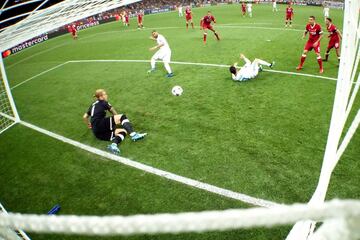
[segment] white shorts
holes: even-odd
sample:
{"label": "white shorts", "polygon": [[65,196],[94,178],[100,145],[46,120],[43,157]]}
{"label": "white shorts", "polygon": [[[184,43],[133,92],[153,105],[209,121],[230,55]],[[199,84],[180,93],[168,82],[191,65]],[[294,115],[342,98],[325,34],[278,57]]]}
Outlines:
{"label": "white shorts", "polygon": [[329,15],[330,14],[326,13],[325,12],[324,17],[329,17]]}
{"label": "white shorts", "polygon": [[162,60],[164,62],[170,63],[171,59],[171,50],[169,49],[161,49],[159,50],[154,54],[152,58],[156,60]]}

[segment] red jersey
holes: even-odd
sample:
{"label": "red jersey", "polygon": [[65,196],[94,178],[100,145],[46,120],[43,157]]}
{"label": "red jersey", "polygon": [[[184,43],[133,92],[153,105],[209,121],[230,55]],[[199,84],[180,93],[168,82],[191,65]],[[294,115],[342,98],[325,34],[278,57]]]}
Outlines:
{"label": "red jersey", "polygon": [[286,10],[286,15],[288,16],[292,16],[294,14],[293,9],[294,8],[289,7],[291,8],[287,7]]}
{"label": "red jersey", "polygon": [[74,23],[73,25],[69,25],[68,27],[68,31],[71,32],[76,32],[77,30],[76,31],[76,26]]}
{"label": "red jersey", "polygon": [[316,25],[312,25],[308,24],[306,26],[306,32],[310,33],[309,34],[309,40],[307,41],[312,42],[316,42],[320,37],[322,33],[322,30],[320,25],[316,23],[314,24]]}
{"label": "red jersey", "polygon": [[141,21],[144,15],[142,12],[138,12],[137,15],[138,20]]}
{"label": "red jersey", "polygon": [[246,10],[246,4],[244,3],[242,3],[241,8],[242,6],[242,11],[245,12]]}
{"label": "red jersey", "polygon": [[202,22],[203,26],[210,26],[212,22],[216,23],[216,21],[214,17],[215,16],[209,15],[211,16],[207,15],[203,17]]}
{"label": "red jersey", "polygon": [[186,8],[185,12],[186,16],[187,17],[191,17],[192,16],[192,12],[190,8]]}
{"label": "red jersey", "polygon": [[337,41],[339,41],[339,37],[336,26],[332,24],[330,24],[327,28],[328,33],[329,31],[329,36],[330,40]]}

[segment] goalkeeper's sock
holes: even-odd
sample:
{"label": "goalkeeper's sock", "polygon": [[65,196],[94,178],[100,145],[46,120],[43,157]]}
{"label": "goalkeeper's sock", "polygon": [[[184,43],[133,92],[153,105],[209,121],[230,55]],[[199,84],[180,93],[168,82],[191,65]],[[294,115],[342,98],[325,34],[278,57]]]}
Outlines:
{"label": "goalkeeper's sock", "polygon": [[126,131],[127,133],[131,135],[134,131],[132,125],[126,115],[125,114],[121,116],[120,120],[121,124]]}
{"label": "goalkeeper's sock", "polygon": [[125,131],[121,132],[120,131],[119,135],[115,136],[115,138],[111,141],[114,143],[117,145],[118,145],[125,139],[126,133]]}

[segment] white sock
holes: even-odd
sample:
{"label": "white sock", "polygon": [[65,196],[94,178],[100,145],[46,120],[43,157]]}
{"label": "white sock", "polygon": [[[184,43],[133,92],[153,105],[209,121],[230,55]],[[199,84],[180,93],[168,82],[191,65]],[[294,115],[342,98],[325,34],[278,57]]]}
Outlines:
{"label": "white sock", "polygon": [[166,70],[169,74],[172,73],[171,67],[170,67],[169,63],[165,62],[164,61],[164,66]]}
{"label": "white sock", "polygon": [[151,61],[151,68],[154,69],[155,69],[155,66],[156,62],[154,58],[152,58]]}
{"label": "white sock", "polygon": [[263,60],[259,59],[257,59],[258,64],[263,65],[270,67],[271,65],[271,63],[269,63]]}

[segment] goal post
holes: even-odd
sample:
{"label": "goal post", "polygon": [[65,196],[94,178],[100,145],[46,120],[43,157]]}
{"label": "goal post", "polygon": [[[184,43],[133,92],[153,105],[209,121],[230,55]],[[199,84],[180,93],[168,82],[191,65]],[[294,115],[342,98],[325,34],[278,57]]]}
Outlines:
{"label": "goal post", "polygon": [[4,65],[3,59],[0,55],[0,69],[1,73],[0,78],[0,133],[4,132],[6,130],[15,124],[19,122],[20,122],[20,118],[10,89]]}

